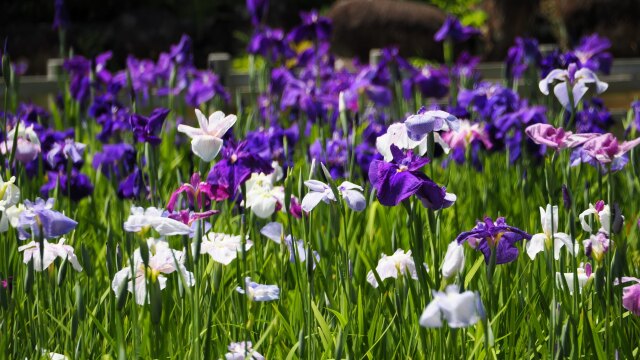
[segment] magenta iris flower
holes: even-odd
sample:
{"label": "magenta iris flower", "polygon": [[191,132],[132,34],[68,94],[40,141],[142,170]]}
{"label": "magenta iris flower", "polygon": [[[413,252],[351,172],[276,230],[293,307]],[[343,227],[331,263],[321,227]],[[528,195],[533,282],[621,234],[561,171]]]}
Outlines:
{"label": "magenta iris flower", "polygon": [[459,244],[466,242],[473,248],[483,253],[487,264],[490,262],[492,251],[496,250],[496,264],[502,264],[512,262],[518,257],[519,251],[515,244],[524,239],[531,239],[531,235],[515,227],[508,225],[503,217],[499,217],[494,223],[491,218],[487,217],[482,221],[478,221],[476,226],[470,231],[459,234],[456,240]]}
{"label": "magenta iris flower", "polygon": [[167,209],[172,212],[179,198],[180,194],[185,193],[188,203],[190,209],[199,209],[206,208],[210,205],[211,200],[218,201],[226,199],[230,196],[229,195],[226,188],[201,181],[200,174],[198,173],[194,173],[191,178],[190,182],[182,185],[175,191],[172,194],[167,205]]}
{"label": "magenta iris flower", "polygon": [[448,16],[445,22],[435,35],[434,37],[435,41],[441,42],[448,39],[452,41],[457,43],[466,41],[473,36],[480,34],[480,31],[476,28],[464,26],[460,23],[458,19],[452,16]]}
{"label": "magenta iris flower", "polygon": [[455,202],[456,196],[446,192],[446,187],[441,187],[419,170],[431,160],[417,156],[410,150],[405,154],[396,145],[391,145],[391,152],[393,156],[392,162],[387,162],[379,160],[373,160],[369,168],[369,178],[373,186],[377,192],[377,197],[381,204],[388,206],[394,206],[413,195],[416,195],[422,202],[425,207],[435,210],[445,208],[450,206]]}

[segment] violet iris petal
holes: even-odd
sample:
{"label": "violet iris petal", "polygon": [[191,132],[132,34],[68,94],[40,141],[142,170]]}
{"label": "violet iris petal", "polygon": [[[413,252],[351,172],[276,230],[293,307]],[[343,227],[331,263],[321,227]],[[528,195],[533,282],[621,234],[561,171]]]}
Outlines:
{"label": "violet iris petal", "polygon": [[463,26],[458,19],[452,16],[448,16],[446,20],[442,26],[434,36],[434,41],[441,42],[448,39],[452,41],[457,43],[466,41],[473,36],[481,34],[479,30],[472,27]]}
{"label": "violet iris petal", "polygon": [[408,151],[406,155],[393,144],[391,148],[393,156],[393,162],[388,162],[377,160],[373,160],[369,168],[369,179],[374,187],[377,191],[377,196],[380,203],[386,206],[394,206],[413,195],[415,195],[422,201],[424,206],[436,210],[452,205],[451,198],[446,192],[444,187],[440,187],[427,176],[419,170],[427,163],[429,162],[429,158],[422,158],[413,155],[412,151]]}
{"label": "violet iris petal", "polygon": [[460,244],[466,241],[472,247],[483,252],[487,265],[490,261],[493,248],[496,252],[496,264],[502,264],[512,262],[517,258],[519,251],[515,244],[523,239],[530,239],[531,235],[515,227],[508,225],[503,217],[498,218],[494,223],[491,218],[487,217],[482,221],[478,221],[477,225],[470,231],[461,233],[455,240]]}
{"label": "violet iris petal", "polygon": [[54,200],[49,198],[46,202],[39,198],[33,203],[25,199],[25,210],[19,215],[18,226],[19,237],[22,241],[33,237],[38,238],[41,234],[41,229],[43,238],[53,238],[61,236],[71,231],[77,226],[77,222],[56,211],[52,210]]}
{"label": "violet iris petal", "polygon": [[271,166],[270,160],[262,158],[249,147],[247,141],[242,141],[236,145],[233,141],[227,141],[222,152],[224,158],[212,168],[207,177],[207,183],[226,188],[233,197],[237,194],[240,185],[248,180],[252,173],[262,173],[269,174],[274,170]]}

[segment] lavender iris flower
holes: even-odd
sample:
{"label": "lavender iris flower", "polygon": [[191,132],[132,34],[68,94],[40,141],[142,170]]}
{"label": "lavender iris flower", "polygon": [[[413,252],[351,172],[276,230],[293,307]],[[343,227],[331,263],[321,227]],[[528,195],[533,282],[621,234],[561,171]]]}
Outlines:
{"label": "lavender iris flower", "polygon": [[24,200],[25,210],[19,215],[18,226],[19,237],[22,241],[33,237],[37,238],[42,235],[45,238],[53,238],[61,236],[71,231],[77,226],[77,222],[54,210],[52,210],[55,199],[51,198],[46,201],[38,197],[34,203],[28,200]]}
{"label": "lavender iris flower", "polygon": [[482,221],[478,221],[476,226],[470,231],[459,234],[456,240],[459,244],[466,242],[473,248],[482,252],[485,258],[485,262],[489,265],[491,258],[492,252],[496,251],[496,264],[503,264],[515,261],[518,256],[519,251],[515,244],[524,239],[531,240],[531,235],[515,227],[508,225],[503,217],[499,217],[494,223],[491,218],[487,217]]}
{"label": "lavender iris flower", "polygon": [[157,108],[147,117],[137,114],[130,115],[129,122],[137,142],[147,142],[154,146],[160,144],[162,140],[158,135],[162,128],[162,126],[170,110],[162,108]]}
{"label": "lavender iris flower", "polygon": [[419,141],[423,139],[425,135],[431,132],[444,131],[452,130],[457,131],[460,126],[459,120],[453,115],[441,110],[435,110],[427,111],[423,106],[417,114],[409,116],[405,121],[408,132],[409,138],[415,141]]}
{"label": "lavender iris flower", "polygon": [[427,157],[423,158],[414,155],[412,151],[408,151],[405,155],[396,145],[391,145],[391,152],[393,156],[392,162],[388,162],[377,160],[372,161],[369,170],[369,178],[373,186],[377,192],[377,197],[381,204],[388,206],[395,206],[412,195],[416,195],[422,202],[425,207],[435,210],[445,208],[450,206],[455,202],[456,198],[455,194],[447,193],[445,187],[441,187],[419,170],[430,161]]}
{"label": "lavender iris flower", "polygon": [[[575,108],[582,98],[586,93],[588,89],[587,84],[595,84],[597,94],[599,94],[607,90],[608,84],[599,80],[596,74],[587,68],[578,69],[577,65],[573,63],[569,65],[567,70],[556,69],[551,71],[545,78],[539,82],[539,89],[544,95],[548,95],[550,85],[556,80],[560,82],[554,86],[554,93],[557,98],[564,108],[570,111]],[[568,90],[572,92],[573,105],[570,102]]]}
{"label": "lavender iris flower", "polygon": [[440,42],[448,40],[458,43],[466,41],[473,36],[480,35],[480,31],[472,27],[463,26],[458,19],[452,16],[448,16],[446,20],[442,26],[435,35],[434,38],[435,41]]}

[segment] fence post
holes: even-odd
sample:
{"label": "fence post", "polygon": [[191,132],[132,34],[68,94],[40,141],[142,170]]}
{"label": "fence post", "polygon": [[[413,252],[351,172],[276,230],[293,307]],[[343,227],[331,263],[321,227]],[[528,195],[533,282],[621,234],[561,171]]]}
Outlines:
{"label": "fence post", "polygon": [[62,73],[63,69],[64,59],[58,58],[51,58],[47,60],[47,72],[46,76],[47,80],[57,80]]}
{"label": "fence post", "polygon": [[[230,78],[231,58],[230,54],[222,52],[218,52],[214,53],[209,53],[207,63],[209,68],[217,75],[218,75],[223,86],[230,88],[232,84],[229,83]],[[233,89],[229,89],[233,91]]]}
{"label": "fence post", "polygon": [[369,64],[372,66],[377,66],[379,62],[382,55],[382,53],[381,49],[379,49],[373,48],[375,49],[371,49],[369,53]]}

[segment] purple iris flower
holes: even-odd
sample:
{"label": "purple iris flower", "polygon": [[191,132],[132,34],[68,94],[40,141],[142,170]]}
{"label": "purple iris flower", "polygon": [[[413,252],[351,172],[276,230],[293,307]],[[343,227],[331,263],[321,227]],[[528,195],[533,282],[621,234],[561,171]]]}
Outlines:
{"label": "purple iris flower", "polygon": [[110,138],[114,137],[120,132],[130,130],[129,119],[131,115],[128,108],[124,107],[117,99],[117,96],[111,93],[106,93],[102,95],[96,96],[93,103],[89,109],[89,115],[95,118],[97,123],[103,127],[96,137],[103,143],[108,142]]}
{"label": "purple iris flower", "polygon": [[90,80],[89,76],[91,68],[91,61],[80,55],[77,55],[64,61],[63,68],[70,74],[70,82],[69,87],[71,95],[76,101],[82,102],[88,99],[90,87]]}
{"label": "purple iris flower", "polygon": [[43,197],[47,197],[52,193],[58,185],[59,194],[70,197],[70,199],[77,202],[93,193],[94,188],[88,176],[80,172],[75,168],[71,170],[70,177],[67,176],[67,172],[65,170],[55,171],[51,171],[47,173],[48,182],[43,185],[40,189],[40,192]]}
{"label": "purple iris flower", "polygon": [[139,199],[145,196],[150,192],[149,188],[144,184],[146,179],[148,183],[148,176],[144,176],[138,167],[136,166],[130,174],[124,179],[119,183],[117,193],[118,197],[125,199]]}
{"label": "purple iris flower", "polygon": [[64,4],[64,0],[54,0],[54,17],[52,27],[55,30],[63,30],[68,27],[69,19],[68,13],[66,9]]}
{"label": "purple iris flower", "polygon": [[507,58],[505,62],[506,64],[506,72],[509,77],[516,79],[522,78],[522,76],[528,67],[537,67],[541,65],[542,57],[538,45],[537,39],[516,37],[515,41],[515,45],[509,48]]}
{"label": "purple iris flower", "polygon": [[476,35],[480,35],[480,31],[476,28],[464,26],[460,23],[458,19],[452,16],[448,16],[444,23],[435,35],[434,38],[435,41],[440,42],[447,40],[457,43],[463,42]]}
{"label": "purple iris flower", "polygon": [[269,174],[274,170],[271,166],[270,161],[261,157],[248,146],[248,142],[242,141],[236,145],[233,141],[226,141],[222,153],[222,160],[216,163],[207,176],[207,182],[212,185],[227,188],[233,199],[238,192],[240,185],[248,180],[253,172]]}
{"label": "purple iris flower", "polygon": [[[129,73],[131,80],[131,85],[136,93],[142,94],[144,99],[147,99],[149,95],[149,89],[155,84],[155,65],[153,61],[146,59],[141,60],[129,55],[126,61],[127,67],[126,71]],[[124,76],[125,80],[127,77],[126,72],[122,71],[120,76]]]}
{"label": "purple iris flower", "polygon": [[45,238],[53,238],[61,236],[71,231],[77,226],[77,222],[54,210],[52,210],[55,199],[51,198],[46,201],[38,197],[34,203],[28,200],[24,200],[25,210],[19,215],[18,226],[19,237],[22,241],[33,237],[37,238],[42,235]]}
{"label": "purple iris flower", "polygon": [[636,129],[640,129],[640,100],[635,101],[631,103],[631,108],[633,112],[633,124],[635,125]]}
{"label": "purple iris flower", "polygon": [[[601,98],[592,97],[594,98],[584,100],[582,110],[576,112],[575,121],[576,132],[581,133],[604,133],[610,129],[614,124],[613,118]],[[570,113],[565,113],[565,124],[570,120]]]}
{"label": "purple iris flower", "polygon": [[449,88],[449,84],[448,71],[444,68],[437,68],[430,66],[426,66],[421,70],[416,69],[411,73],[410,77],[402,81],[403,93],[403,97],[410,100],[413,96],[413,89],[417,89],[424,97],[441,98],[447,95]]}
{"label": "purple iris flower", "polygon": [[324,149],[319,139],[317,140],[310,146],[309,151],[310,158],[314,159],[318,162],[324,163],[327,167],[331,175],[334,179],[347,177],[346,170],[348,161],[347,144],[347,140],[343,138],[336,133],[332,139],[326,139]]}
{"label": "purple iris flower", "polygon": [[66,140],[54,143],[46,154],[46,158],[47,162],[52,169],[60,170],[66,168],[69,159],[72,164],[75,168],[80,168],[84,162],[83,155],[86,144],[78,143],[71,139],[64,139]]}
{"label": "purple iris flower", "polygon": [[365,67],[356,76],[349,88],[344,91],[344,97],[347,108],[352,111],[358,111],[358,99],[361,93],[365,93],[369,99],[373,101],[376,106],[381,107],[389,106],[391,104],[392,96],[390,89],[377,82],[376,78],[377,72],[375,68],[371,67]]}
{"label": "purple iris flower", "polygon": [[193,78],[187,89],[185,96],[185,102],[192,107],[197,107],[210,100],[215,96],[218,95],[226,102],[230,101],[230,96],[221,84],[219,77],[212,72],[207,70],[202,71],[195,71]]}
{"label": "purple iris flower", "polygon": [[269,2],[268,0],[247,0],[246,3],[247,9],[251,19],[252,25],[255,27],[259,26],[262,22],[267,14]]}
{"label": "purple iris flower", "polygon": [[158,135],[162,128],[164,122],[170,110],[162,108],[157,108],[147,117],[137,114],[130,115],[129,122],[137,142],[147,142],[155,146],[160,144],[162,140]]}
{"label": "purple iris flower", "polygon": [[[479,80],[479,75],[476,71],[476,69],[481,60],[480,56],[473,56],[466,51],[463,51],[456,60],[452,70],[454,74],[457,78],[463,78],[475,81]],[[446,74],[447,72],[445,68],[440,69],[441,74]]]}
{"label": "purple iris flower", "polygon": [[108,144],[104,145],[102,151],[94,154],[92,166],[95,170],[99,169],[107,177],[115,176],[117,177],[130,172],[135,165],[136,158],[135,155],[135,150],[132,145],[125,143],[121,143],[117,144]]}
{"label": "purple iris flower", "polygon": [[[295,146],[299,139],[299,132],[297,124],[292,124],[292,126],[286,129],[281,128],[279,125],[275,124],[268,128],[251,131],[244,137],[248,144],[252,148],[254,153],[258,153],[261,158],[276,161],[287,167],[293,166],[293,157]],[[286,138],[287,145],[287,152],[285,153],[284,143]]]}
{"label": "purple iris flower", "polygon": [[580,67],[584,67],[594,71],[598,71],[609,75],[613,59],[611,53],[607,52],[611,45],[610,41],[606,37],[601,37],[597,34],[591,34],[593,35],[583,37],[578,45],[574,49],[572,53],[579,62]]}
{"label": "purple iris flower", "polygon": [[519,252],[518,248],[515,246],[516,242],[526,239],[531,239],[531,235],[515,227],[508,225],[503,217],[498,217],[494,223],[490,217],[485,217],[484,221],[478,221],[476,226],[470,231],[459,234],[455,241],[459,244],[466,242],[473,248],[484,253],[485,261],[488,265],[491,259],[492,251],[496,250],[496,264],[502,264],[511,262],[517,259]]}
{"label": "purple iris flower", "polygon": [[318,41],[325,41],[330,39],[332,28],[331,20],[326,17],[320,16],[317,11],[313,10],[309,12],[302,12],[300,16],[302,20],[302,24],[292,29],[288,36],[288,40],[291,42],[299,42],[303,40]]}
{"label": "purple iris flower", "polygon": [[192,42],[191,38],[187,35],[183,34],[177,44],[171,45],[169,54],[170,58],[174,60],[177,64],[182,65],[189,65],[193,64]]}
{"label": "purple iris flower", "polygon": [[392,162],[377,160],[372,161],[368,171],[369,179],[377,192],[377,197],[381,204],[388,206],[394,206],[413,195],[417,196],[422,202],[425,207],[435,210],[449,207],[454,203],[456,198],[454,194],[447,193],[445,187],[441,187],[419,170],[431,160],[417,156],[410,150],[405,154],[396,145],[391,145],[391,152],[393,156]]}
{"label": "purple iris flower", "polygon": [[268,27],[263,27],[254,33],[249,43],[247,50],[249,54],[259,55],[272,62],[276,62],[282,59],[288,59],[296,54],[285,40],[284,32],[280,29],[272,29]]}

